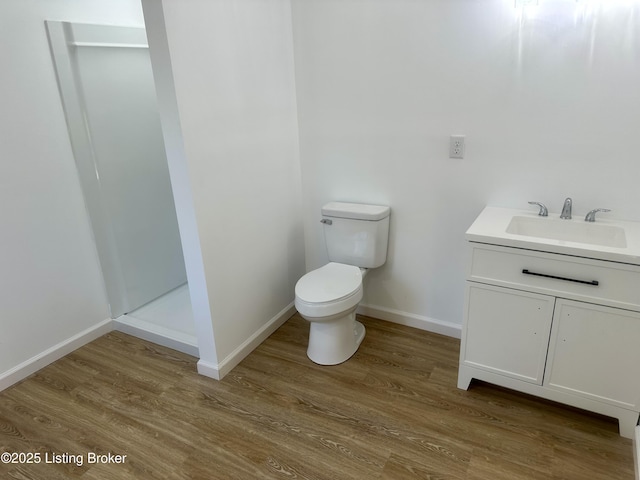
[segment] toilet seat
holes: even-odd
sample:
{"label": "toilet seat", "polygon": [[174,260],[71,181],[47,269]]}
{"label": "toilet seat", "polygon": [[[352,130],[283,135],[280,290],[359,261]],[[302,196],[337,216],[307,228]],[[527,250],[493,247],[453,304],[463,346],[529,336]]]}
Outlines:
{"label": "toilet seat", "polygon": [[362,285],[362,274],[360,268],[355,266],[331,262],[322,267],[312,271],[303,276],[297,283],[295,289],[296,296],[305,302],[316,303],[334,302],[354,294]]}
{"label": "toilet seat", "polygon": [[357,306],[362,298],[362,273],[359,267],[331,262],[326,265],[310,272],[303,276],[297,283],[295,289],[295,304],[298,311],[304,316],[318,318],[331,316],[348,310]]}

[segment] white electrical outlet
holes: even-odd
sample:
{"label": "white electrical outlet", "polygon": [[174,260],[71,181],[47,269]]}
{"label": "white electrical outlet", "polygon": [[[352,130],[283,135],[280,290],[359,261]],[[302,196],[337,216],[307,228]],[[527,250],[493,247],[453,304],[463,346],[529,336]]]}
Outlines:
{"label": "white electrical outlet", "polygon": [[464,158],[465,150],[465,135],[450,135],[449,154],[449,158],[453,158],[462,159]]}

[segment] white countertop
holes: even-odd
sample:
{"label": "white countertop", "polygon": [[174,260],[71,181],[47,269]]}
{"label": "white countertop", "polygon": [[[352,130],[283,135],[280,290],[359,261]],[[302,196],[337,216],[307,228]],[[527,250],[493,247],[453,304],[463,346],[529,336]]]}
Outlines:
{"label": "white countertop", "polygon": [[[624,229],[626,238],[626,247],[621,248],[569,241],[507,233],[507,228],[514,216],[538,218],[555,222],[560,213],[549,213],[549,217],[539,217],[535,211],[492,207],[486,207],[476,219],[466,233],[466,239],[473,242],[483,243],[570,255],[582,257],[640,265],[640,222],[623,221],[607,218],[603,215],[598,216],[595,222],[619,227]],[[584,215],[575,215],[572,220],[559,220],[565,222],[584,222]]]}

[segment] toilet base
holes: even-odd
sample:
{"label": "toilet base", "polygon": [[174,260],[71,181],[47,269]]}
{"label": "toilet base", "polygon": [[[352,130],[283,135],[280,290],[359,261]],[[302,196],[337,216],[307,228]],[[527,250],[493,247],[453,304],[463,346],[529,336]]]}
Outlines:
{"label": "toilet base", "polygon": [[361,344],[366,332],[364,325],[360,322],[356,320],[355,322],[354,320],[354,330],[355,340],[358,348],[360,344]]}
{"label": "toilet base", "polygon": [[355,311],[335,320],[322,322],[310,322],[310,328],[309,343],[307,351],[307,356],[315,363],[322,365],[334,365],[342,363],[354,355],[364,338],[366,330],[363,324],[355,320]]}

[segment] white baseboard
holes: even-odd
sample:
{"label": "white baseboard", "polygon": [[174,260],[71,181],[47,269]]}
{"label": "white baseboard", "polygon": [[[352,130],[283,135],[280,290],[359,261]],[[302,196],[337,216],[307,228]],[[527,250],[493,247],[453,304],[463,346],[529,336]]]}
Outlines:
{"label": "white baseboard", "polygon": [[634,464],[635,470],[635,476],[636,480],[640,480],[640,426],[635,426],[635,433],[633,441]]}
{"label": "white baseboard", "polygon": [[285,322],[295,314],[296,310],[293,301],[275,316],[270,321],[257,331],[217,365],[202,360],[198,361],[197,367],[198,373],[215,379],[220,380],[246,357],[250,353]]}
{"label": "white baseboard", "polygon": [[132,318],[126,315],[123,315],[113,320],[115,330],[179,351],[195,357],[199,357],[199,350],[196,337],[169,329],[138,318]]}
{"label": "white baseboard", "polygon": [[221,380],[220,371],[218,365],[210,363],[200,359],[197,363],[197,372],[201,375],[206,376],[212,378],[216,380]]}
{"label": "white baseboard", "polygon": [[462,325],[413,314],[384,307],[371,305],[360,304],[356,313],[363,315],[415,328],[451,337],[460,339],[461,335]]}
{"label": "white baseboard", "polygon": [[22,380],[39,370],[86,344],[113,330],[113,324],[111,319],[107,319],[57,344],[27,360],[0,375],[0,391],[1,391]]}

